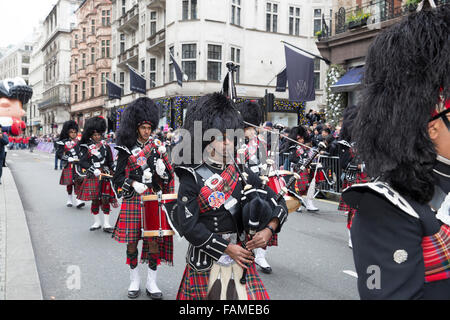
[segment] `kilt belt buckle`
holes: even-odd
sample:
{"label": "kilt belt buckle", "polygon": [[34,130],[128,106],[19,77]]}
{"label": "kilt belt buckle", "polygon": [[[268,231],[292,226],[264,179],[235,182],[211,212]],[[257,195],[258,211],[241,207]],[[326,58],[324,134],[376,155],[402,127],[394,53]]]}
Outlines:
{"label": "kilt belt buckle", "polygon": [[219,174],[213,174],[212,176],[205,181],[205,185],[207,186],[211,189],[215,189],[220,183],[223,179]]}

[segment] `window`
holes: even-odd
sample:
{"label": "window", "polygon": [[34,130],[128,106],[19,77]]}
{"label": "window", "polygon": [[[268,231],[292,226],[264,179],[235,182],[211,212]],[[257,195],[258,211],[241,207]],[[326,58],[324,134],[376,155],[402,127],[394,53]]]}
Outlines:
{"label": "window", "polygon": [[314,9],[314,30],[313,35],[315,35],[318,31],[322,30],[322,18],[321,9]]}
{"label": "window", "polygon": [[150,36],[154,35],[156,32],[157,12],[153,11],[150,14]]}
{"label": "window", "polygon": [[109,79],[109,73],[101,73],[101,94],[104,95],[106,94],[106,79]]}
{"label": "window", "polygon": [[90,97],[93,98],[94,98],[95,94],[95,77],[91,77],[91,93]]}
{"label": "window", "polygon": [[124,89],[125,75],[125,73],[124,72],[120,72],[119,75],[119,84],[122,88],[123,89]]}
{"label": "window", "polygon": [[74,38],[74,48],[78,48],[78,36],[76,33],[74,36],[75,40]]}
{"label": "window", "polygon": [[91,64],[95,64],[95,49],[93,46],[91,49]]}
{"label": "window", "polygon": [[94,35],[95,35],[95,20],[91,20],[91,34]]}
{"label": "window", "polygon": [[183,44],[182,47],[182,69],[187,76],[188,76],[188,80],[196,80],[196,44]]}
{"label": "window", "polygon": [[73,60],[75,61],[74,64],[74,73],[77,73],[78,71],[78,59],[76,58]]}
{"label": "window", "polygon": [[122,0],[122,14],[123,16],[126,12],[126,0]]}
{"label": "window", "polygon": [[314,62],[314,78],[315,90],[320,90],[320,59],[315,59]]}
{"label": "window", "polygon": [[22,63],[28,63],[26,64],[30,63],[30,56],[22,56]]}
{"label": "window", "polygon": [[86,65],[86,55],[84,52],[82,55],[82,69],[85,69]]}
{"label": "window", "polygon": [[28,75],[29,73],[29,68],[22,68],[22,75]]}
{"label": "window", "polygon": [[213,45],[209,44],[208,47],[208,55],[207,76],[207,80],[220,80],[221,78],[222,56],[222,46],[218,45]]}
{"label": "window", "polygon": [[84,101],[86,97],[86,83],[84,80],[82,83],[82,101]]}
{"label": "window", "polygon": [[110,58],[110,40],[102,40],[101,43],[101,57],[104,58]]}
{"label": "window", "polygon": [[120,54],[124,53],[125,51],[125,35],[126,34],[122,33],[120,35]]}
{"label": "window", "polygon": [[151,58],[150,61],[150,88],[152,88],[156,87],[156,58]]}
{"label": "window", "polygon": [[183,0],[182,3],[182,20],[197,19],[197,0]]}
{"label": "window", "polygon": [[102,10],[102,26],[110,26],[110,10]]}
{"label": "window", "polygon": [[231,17],[231,23],[237,25],[241,26],[240,16],[241,18],[241,0],[232,0]]}
{"label": "window", "polygon": [[83,42],[86,42],[86,28],[81,29],[83,30],[82,37]]}
{"label": "window", "polygon": [[74,102],[77,103],[78,101],[78,85],[74,85]]}
{"label": "window", "polygon": [[278,4],[267,2],[266,9],[266,31],[271,32],[277,32],[277,28],[278,8]]}
{"label": "window", "polygon": [[144,41],[145,40],[146,26],[145,28],[146,17],[145,13],[141,15],[141,20],[140,18],[141,24],[140,29],[141,27],[140,34],[140,41]]}
{"label": "window", "polygon": [[145,67],[145,60],[143,60],[145,59],[141,60],[141,73],[144,74],[145,74],[145,70],[146,72]]}
{"label": "window", "polygon": [[300,32],[300,8],[291,6],[290,8],[289,6],[289,34],[299,36]]}
{"label": "window", "polygon": [[174,48],[173,46],[169,48],[169,82],[172,82],[174,79],[174,68],[173,63],[171,57],[172,56],[174,56]]}
{"label": "window", "polygon": [[237,68],[235,75],[235,83],[240,83],[240,71],[241,67],[240,63],[241,49],[237,48],[231,47],[231,58],[230,60],[236,64],[240,68]]}

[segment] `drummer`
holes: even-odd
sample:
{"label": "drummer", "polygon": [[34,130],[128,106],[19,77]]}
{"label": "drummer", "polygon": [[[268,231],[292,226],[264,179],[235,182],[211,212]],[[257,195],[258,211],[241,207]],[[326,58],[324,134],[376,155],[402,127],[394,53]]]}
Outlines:
{"label": "drummer", "polygon": [[[243,158],[238,155],[238,164],[243,159],[247,167],[256,174],[261,175],[263,170],[261,170],[262,165],[266,162],[268,156],[267,149],[267,144],[261,137],[268,133],[263,131],[263,135],[258,135],[257,128],[262,124],[262,110],[260,105],[254,100],[238,103],[237,108],[243,119],[244,123],[245,145],[243,146],[244,152]],[[255,263],[261,268],[262,272],[268,274],[272,273],[272,269],[266,259],[267,247],[255,249]],[[278,246],[278,235],[274,234],[267,246]]]}
{"label": "drummer", "polygon": [[[278,205],[275,200],[275,194],[271,189],[261,190],[261,179],[245,167],[242,172],[234,162],[234,139],[228,136],[229,131],[234,132],[243,129],[242,118],[239,113],[224,95],[216,93],[206,95],[189,105],[184,128],[191,136],[191,142],[196,143],[206,132],[215,131],[217,135],[202,142],[198,153],[191,152],[192,159],[187,159],[175,168],[180,184],[174,222],[178,231],[190,243],[186,257],[186,266],[177,296],[177,300],[222,299],[262,300],[270,298],[257,272],[251,250],[265,247],[275,233],[279,232],[287,216],[287,209],[283,198]],[[246,211],[259,216],[251,220],[260,222],[258,230],[251,240],[247,242],[245,248],[241,244],[245,241],[244,228],[249,219],[244,219]],[[252,210],[244,198],[254,198],[267,210]],[[198,124],[202,125],[200,134],[194,135]],[[244,188],[247,182],[255,188],[249,190]],[[260,191],[266,192],[259,198]]]}
{"label": "drummer", "polygon": [[128,293],[128,298],[137,298],[140,293],[140,281],[138,263],[138,241],[142,239],[143,243],[140,261],[148,264],[148,270],[146,286],[146,293],[152,299],[159,300],[164,297],[157,285],[157,266],[162,262],[173,265],[173,236],[155,237],[141,237],[141,195],[150,195],[160,191],[166,194],[174,192],[174,176],[172,167],[168,160],[165,148],[159,145],[159,141],[150,137],[152,133],[159,124],[159,109],[150,98],[144,97],[136,100],[127,107],[121,117],[120,127],[117,132],[117,144],[118,156],[116,172],[113,178],[113,184],[119,195],[123,197],[122,205],[113,235],[114,239],[120,243],[127,243],[126,262],[130,268],[130,282]]}
{"label": "drummer", "polygon": [[105,118],[99,116],[87,120],[85,124],[83,134],[79,144],[81,157],[79,166],[87,171],[86,175],[79,189],[77,196],[81,201],[92,201],[91,206],[91,212],[94,218],[94,224],[90,227],[90,231],[94,231],[100,229],[102,225],[99,215],[100,206],[103,212],[104,221],[103,226],[103,231],[111,233],[113,229],[109,222],[110,204],[114,207],[118,207],[118,203],[110,182],[106,175],[111,175],[114,165],[113,158],[110,146],[102,139],[107,126]]}

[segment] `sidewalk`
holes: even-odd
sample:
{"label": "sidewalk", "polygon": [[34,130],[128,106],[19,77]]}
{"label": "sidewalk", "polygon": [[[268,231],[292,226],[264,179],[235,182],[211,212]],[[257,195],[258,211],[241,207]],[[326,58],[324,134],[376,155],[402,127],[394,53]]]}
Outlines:
{"label": "sidewalk", "polygon": [[24,210],[22,204],[14,179],[9,168],[3,168],[2,184],[0,186],[0,300],[42,300],[43,298],[32,245]]}

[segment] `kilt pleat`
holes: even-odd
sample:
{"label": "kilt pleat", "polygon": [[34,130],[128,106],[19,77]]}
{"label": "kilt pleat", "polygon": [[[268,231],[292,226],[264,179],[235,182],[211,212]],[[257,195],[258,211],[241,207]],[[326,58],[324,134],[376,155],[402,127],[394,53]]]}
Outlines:
{"label": "kilt pleat", "polygon": [[[197,272],[188,265],[186,266],[180,285],[176,300],[205,300],[207,296],[210,271],[202,272]],[[248,269],[246,277],[246,288],[248,300],[270,300],[269,296],[257,272],[254,262]]]}

